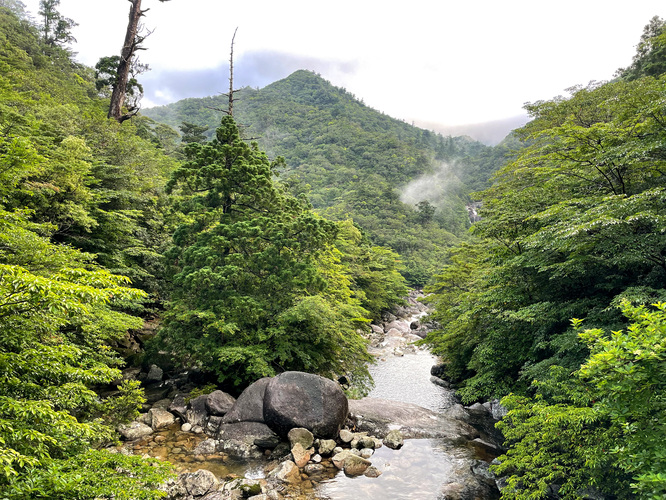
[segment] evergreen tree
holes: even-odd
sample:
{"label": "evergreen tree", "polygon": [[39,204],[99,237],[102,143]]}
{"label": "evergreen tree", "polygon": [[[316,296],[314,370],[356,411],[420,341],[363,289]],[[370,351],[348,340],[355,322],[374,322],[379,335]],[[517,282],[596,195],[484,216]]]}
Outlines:
{"label": "evergreen tree", "polygon": [[185,149],[188,159],[174,174],[170,184],[171,189],[179,188],[183,197],[180,207],[187,221],[177,229],[169,256],[174,266],[174,295],[158,343],[162,349],[166,346],[184,365],[195,363],[216,374],[220,380],[239,385],[283,370],[294,369],[332,375],[350,371],[362,372],[367,356],[363,340],[356,332],[365,312],[349,292],[344,293],[327,286],[327,282],[347,286],[342,269],[332,260],[324,258],[336,235],[336,225],[315,215],[304,200],[292,197],[279,185],[273,182],[272,176],[281,159],[271,163],[255,143],[248,145],[240,137],[238,127],[231,116],[224,116],[214,140],[207,144],[189,143]]}

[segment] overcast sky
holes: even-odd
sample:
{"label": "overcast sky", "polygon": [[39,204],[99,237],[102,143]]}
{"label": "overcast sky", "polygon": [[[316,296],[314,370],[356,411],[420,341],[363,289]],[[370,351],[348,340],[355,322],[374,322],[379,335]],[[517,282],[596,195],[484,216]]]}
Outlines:
{"label": "overcast sky", "polygon": [[[148,50],[141,52],[141,60],[153,69],[141,77],[145,92],[143,107],[224,92],[228,86],[229,45],[235,28],[239,27],[235,43],[235,86],[262,87],[299,69],[313,69],[335,85],[345,88],[372,108],[419,125],[436,124],[455,125],[493,121],[523,114],[522,104],[563,94],[572,85],[610,79],[617,68],[630,63],[644,26],[655,15],[666,18],[666,5],[663,0],[413,0],[409,1],[373,0],[337,0],[333,2],[310,0],[174,0],[164,3],[153,0],[143,0],[143,8],[150,8],[144,19],[145,27],[155,32],[144,43]],[[73,32],[78,41],[73,47],[79,61],[92,67],[101,56],[120,54],[130,6],[127,0],[61,0],[60,11],[80,24]],[[23,0],[31,13],[37,14],[39,0]]]}

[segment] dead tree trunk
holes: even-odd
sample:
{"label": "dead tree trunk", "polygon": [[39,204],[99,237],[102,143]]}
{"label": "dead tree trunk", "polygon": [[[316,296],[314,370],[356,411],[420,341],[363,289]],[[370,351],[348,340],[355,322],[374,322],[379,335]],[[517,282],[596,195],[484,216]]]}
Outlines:
{"label": "dead tree trunk", "polygon": [[116,81],[112,93],[108,116],[115,119],[121,123],[135,115],[138,109],[129,110],[125,115],[122,110],[126,97],[128,80],[135,52],[139,47],[140,42],[146,37],[139,37],[139,22],[145,11],[141,11],[141,0],[129,0],[132,5],[130,10],[129,21],[118,67]]}

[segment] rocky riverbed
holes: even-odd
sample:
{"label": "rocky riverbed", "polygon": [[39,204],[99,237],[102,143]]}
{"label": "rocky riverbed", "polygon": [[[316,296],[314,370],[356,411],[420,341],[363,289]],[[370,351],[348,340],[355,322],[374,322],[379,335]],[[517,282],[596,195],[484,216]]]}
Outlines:
{"label": "rocky riverbed", "polygon": [[[491,405],[461,406],[444,382],[429,377],[428,368],[433,359],[428,352],[412,344],[427,333],[428,325],[421,322],[427,311],[413,293],[407,306],[385,315],[381,324],[372,326],[370,351],[378,360],[371,369],[378,383],[370,397],[347,401],[337,383],[311,375],[291,372],[256,382],[236,399],[221,391],[189,399],[186,390],[193,386],[184,376],[167,379],[156,366],[144,374],[128,373],[128,377],[138,376],[147,382],[150,405],[137,421],[120,429],[125,441],[120,452],[146,455],[172,461],[180,474],[177,480],[165,486],[169,498],[175,500],[219,500],[232,498],[275,499],[287,498],[336,500],[374,498],[493,499],[499,495],[488,463],[502,451],[492,425]],[[427,393],[429,398],[405,398]],[[391,391],[391,387],[408,388],[404,391]]]}

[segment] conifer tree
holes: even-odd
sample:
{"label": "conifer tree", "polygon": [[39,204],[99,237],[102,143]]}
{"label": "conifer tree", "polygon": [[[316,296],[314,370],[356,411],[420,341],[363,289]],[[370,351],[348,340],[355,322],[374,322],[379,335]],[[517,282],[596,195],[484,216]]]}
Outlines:
{"label": "conifer tree", "polygon": [[158,342],[162,350],[165,346],[186,366],[196,364],[217,374],[219,380],[239,385],[283,370],[294,369],[332,375],[354,370],[363,372],[367,355],[364,342],[356,331],[365,312],[350,294],[327,288],[327,281],[346,284],[337,278],[342,271],[332,261],[323,271],[318,260],[335,239],[336,225],[314,214],[305,200],[292,197],[271,178],[282,159],[271,162],[255,143],[249,145],[242,140],[233,116],[223,116],[214,140],[206,144],[190,143],[184,148],[188,159],[174,174],[169,188],[178,189],[184,197],[180,207],[187,220],[174,234],[174,245],[169,255],[174,267],[174,297]]}

